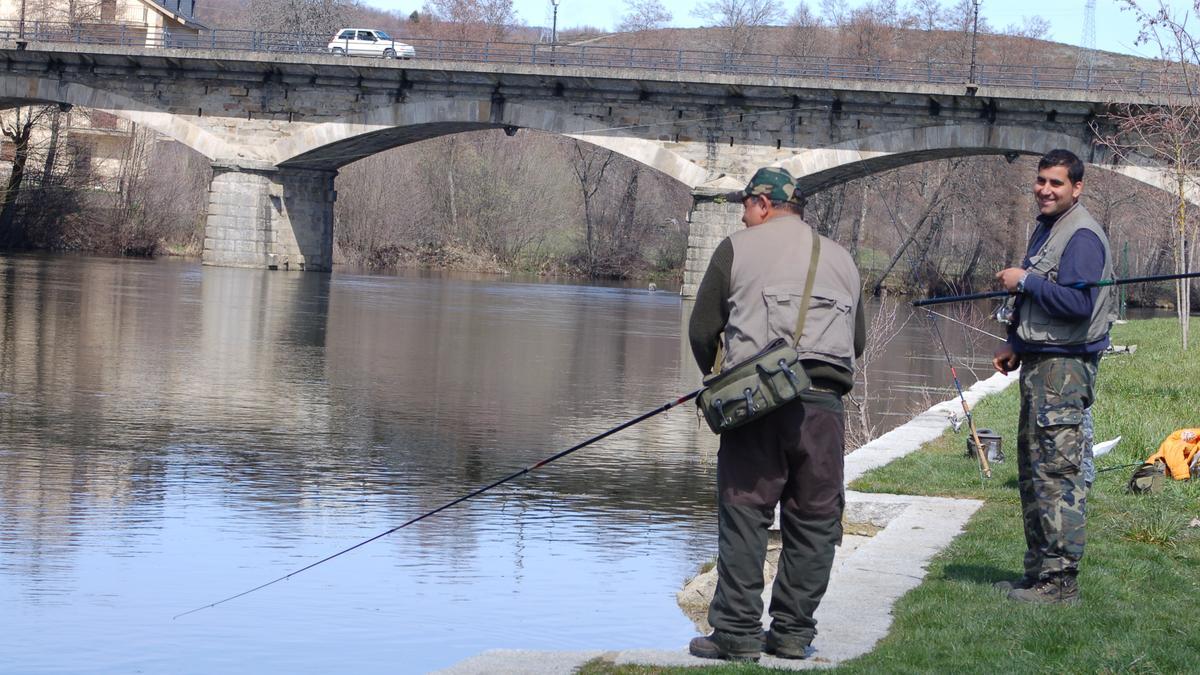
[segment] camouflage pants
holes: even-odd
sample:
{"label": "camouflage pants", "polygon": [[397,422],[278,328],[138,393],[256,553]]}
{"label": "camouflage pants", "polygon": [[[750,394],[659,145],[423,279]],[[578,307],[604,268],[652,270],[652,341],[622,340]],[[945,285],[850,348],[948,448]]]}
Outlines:
{"label": "camouflage pants", "polygon": [[1083,554],[1085,541],[1087,483],[1085,474],[1090,454],[1088,409],[1093,404],[1097,362],[1093,357],[1046,354],[1023,354],[1020,376],[1021,405],[1018,444],[1018,477],[1027,550],[1024,559],[1025,575],[1034,578],[1042,578],[1055,573],[1076,573]]}

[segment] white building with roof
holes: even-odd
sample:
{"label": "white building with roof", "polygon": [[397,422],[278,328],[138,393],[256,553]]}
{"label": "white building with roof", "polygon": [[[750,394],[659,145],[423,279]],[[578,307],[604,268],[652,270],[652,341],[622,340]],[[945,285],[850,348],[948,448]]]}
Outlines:
{"label": "white building with roof", "polygon": [[0,0],[0,31],[9,35],[15,34],[36,40],[39,35],[60,35],[69,32],[89,41],[134,44],[159,45],[170,36],[196,37],[205,27],[194,19],[195,0]]}

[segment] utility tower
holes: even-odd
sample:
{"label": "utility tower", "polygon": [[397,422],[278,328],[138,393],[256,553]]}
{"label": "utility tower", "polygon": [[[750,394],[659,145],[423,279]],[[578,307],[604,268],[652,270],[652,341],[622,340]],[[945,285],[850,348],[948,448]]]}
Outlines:
{"label": "utility tower", "polygon": [[1085,0],[1085,11],[1083,29],[1077,61],[1076,80],[1085,83],[1090,82],[1094,63],[1094,57],[1096,48],[1095,43],[1096,39],[1095,34],[1096,29],[1095,22],[1096,0]]}

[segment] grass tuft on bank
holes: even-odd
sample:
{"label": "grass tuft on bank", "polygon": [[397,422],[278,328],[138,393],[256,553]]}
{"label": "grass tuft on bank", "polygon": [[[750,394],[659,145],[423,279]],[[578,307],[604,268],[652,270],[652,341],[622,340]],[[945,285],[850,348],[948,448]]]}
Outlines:
{"label": "grass tuft on bank", "polygon": [[[1089,496],[1088,542],[1079,579],[1083,601],[1076,607],[1033,607],[1015,604],[990,586],[997,580],[1020,577],[1024,547],[1016,482],[1016,435],[1018,392],[1016,385],[981,402],[974,411],[977,426],[990,428],[1002,435],[1007,461],[993,467],[993,479],[981,482],[972,460],[964,457],[967,431],[948,432],[915,453],[865,475],[850,487],[860,491],[983,499],[984,503],[960,536],[931,562],[925,581],[895,604],[892,631],[872,652],[826,673],[914,673],[918,672],[1005,673],[1159,673],[1196,672],[1200,657],[1195,621],[1200,590],[1200,525],[1200,481],[1167,481],[1162,494],[1133,496],[1124,490],[1133,467],[1100,472]],[[1121,436],[1118,447],[1097,460],[1098,469],[1144,460],[1175,429],[1200,425],[1200,342],[1183,352],[1175,319],[1130,322],[1113,328],[1114,344],[1138,346],[1136,353],[1106,357],[1101,363],[1094,414],[1097,442]],[[750,673],[770,670],[754,666],[718,665],[710,668],[678,669],[618,667],[596,660],[580,670],[587,675],[614,673]],[[1200,321],[1192,321],[1191,333],[1200,336]]]}

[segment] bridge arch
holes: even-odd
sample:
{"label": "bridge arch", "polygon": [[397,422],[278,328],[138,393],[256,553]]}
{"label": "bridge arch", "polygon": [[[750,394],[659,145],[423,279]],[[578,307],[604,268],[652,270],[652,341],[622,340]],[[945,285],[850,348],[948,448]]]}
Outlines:
{"label": "bridge arch", "polygon": [[[1135,155],[1118,164],[1107,148],[1096,146],[1082,136],[1027,127],[981,123],[917,127],[867,136],[826,147],[804,150],[781,164],[796,177],[801,188],[808,194],[851,180],[912,164],[933,160],[980,155],[1003,155],[1009,157],[1020,155],[1040,156],[1053,147],[1072,151],[1087,163],[1117,173],[1162,190],[1171,190],[1168,171],[1154,160]],[[1191,194],[1190,201],[1200,204],[1200,194]]]}
{"label": "bridge arch", "polygon": [[211,160],[222,158],[246,157],[245,151],[240,152],[220,138],[188,121],[185,117],[152,106],[142,101],[101,89],[63,80],[6,74],[0,81],[0,101],[11,103],[46,104],[61,103],[108,112],[171,138],[196,151]]}
{"label": "bridge arch", "polygon": [[[1053,147],[1068,149],[1093,166],[1129,177],[1152,187],[1172,192],[1171,171],[1154,160],[1136,155],[1114,162],[1115,155],[1106,147],[1093,145],[1087,133],[1073,134],[1024,126],[990,124],[982,122],[914,127],[870,135],[823,147],[805,149],[778,163],[797,177],[798,186],[807,194],[880,172],[926,161],[978,155],[1001,155],[1011,158],[1021,155],[1040,156]],[[707,201],[693,211],[688,260],[685,267],[682,295],[693,298],[717,242],[736,228],[741,209],[739,205]],[[1200,190],[1192,188],[1186,196],[1193,204],[1200,204]]]}
{"label": "bridge arch", "polygon": [[580,140],[613,151],[667,175],[692,188],[704,182],[709,176],[705,169],[654,141],[626,136],[611,136],[601,133],[593,120],[534,105],[494,102],[490,99],[447,97],[385,106],[317,125],[276,142],[269,151],[275,163],[282,167],[334,169],[376,153],[406,144],[453,133],[493,128],[523,128],[553,133]]}

